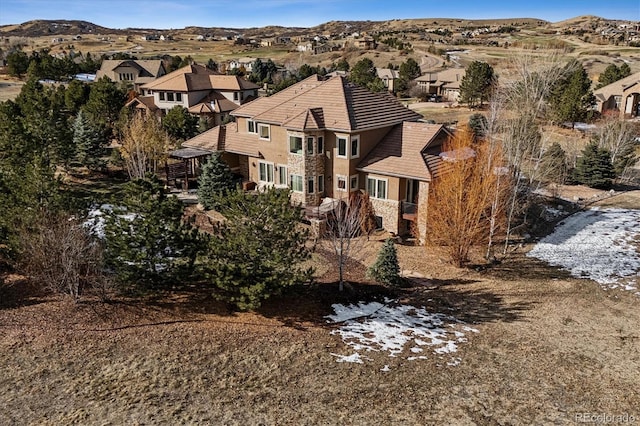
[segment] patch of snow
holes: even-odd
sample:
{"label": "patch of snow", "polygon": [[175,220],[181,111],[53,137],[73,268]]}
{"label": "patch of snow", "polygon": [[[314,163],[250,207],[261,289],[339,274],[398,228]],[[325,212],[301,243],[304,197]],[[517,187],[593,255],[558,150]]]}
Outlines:
{"label": "patch of snow", "polygon": [[355,353],[347,356],[333,353],[330,354],[337,357],[337,362],[344,362],[357,363],[361,364],[363,363],[363,359],[359,353]]}
{"label": "patch of snow", "polygon": [[386,372],[390,371],[390,369],[388,365],[384,365],[384,367],[379,371]]}
{"label": "patch of snow", "polygon": [[[416,354],[424,352],[423,346],[430,346],[435,354],[443,355],[456,352],[459,343],[468,341],[464,338],[466,332],[479,332],[455,318],[441,313],[429,313],[425,309],[407,305],[388,306],[378,302],[362,303],[355,305],[349,305],[333,304],[335,315],[328,315],[329,322],[342,323],[340,327],[330,333],[340,335],[343,341],[357,353],[347,356],[333,355],[339,357],[338,362],[353,362],[362,363],[362,358],[357,354],[373,351],[387,352],[390,357],[401,357],[408,346],[410,353]],[[428,359],[425,355],[407,357],[406,360]],[[385,303],[389,304],[394,301],[386,300]]]}
{"label": "patch of snow", "polygon": [[609,288],[620,288],[632,291],[638,290],[638,278],[640,270],[640,255],[636,249],[637,239],[640,234],[640,210],[620,209],[604,209],[595,208],[573,215],[561,222],[553,233],[543,238],[527,255],[547,262],[551,265],[560,267],[569,271],[573,277],[591,279]]}

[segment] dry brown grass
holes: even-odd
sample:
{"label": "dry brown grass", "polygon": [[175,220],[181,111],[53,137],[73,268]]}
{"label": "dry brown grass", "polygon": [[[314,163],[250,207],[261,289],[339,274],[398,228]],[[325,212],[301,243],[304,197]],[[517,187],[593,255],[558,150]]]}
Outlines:
{"label": "dry brown grass", "polygon": [[[605,291],[593,282],[570,278],[568,274],[516,253],[505,263],[483,272],[456,269],[443,262],[441,254],[421,247],[398,246],[402,269],[421,273],[425,278],[414,280],[414,287],[393,294],[370,283],[361,284],[365,267],[357,261],[349,264],[350,291],[337,295],[334,272],[328,270],[316,285],[268,302],[258,313],[230,313],[225,306],[206,297],[185,293],[142,302],[128,301],[107,304],[91,301],[77,305],[62,299],[36,297],[4,300],[0,313],[0,416],[9,424],[509,424],[566,424],[574,422],[576,413],[587,412],[640,415],[637,384],[640,380],[639,298],[627,292]],[[452,367],[433,354],[427,360],[411,361],[375,352],[367,364],[338,364],[329,352],[347,352],[339,337],[331,335],[323,316],[331,312],[330,303],[364,300],[391,294],[403,301],[456,316],[481,331],[460,347],[461,365]],[[366,265],[373,259],[385,235],[374,238],[362,257]],[[325,253],[317,253],[316,262],[327,264]],[[390,372],[379,371],[387,363]]]}

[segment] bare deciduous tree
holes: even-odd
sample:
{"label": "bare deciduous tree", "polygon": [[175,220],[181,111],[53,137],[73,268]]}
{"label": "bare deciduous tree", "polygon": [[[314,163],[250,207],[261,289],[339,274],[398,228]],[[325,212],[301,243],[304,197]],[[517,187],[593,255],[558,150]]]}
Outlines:
{"label": "bare deciduous tree", "polygon": [[54,293],[61,293],[70,295],[77,300],[83,290],[89,286],[103,291],[108,280],[103,273],[102,248],[100,244],[92,238],[88,231],[78,219],[67,214],[47,214],[42,216],[33,229],[23,231],[23,248],[19,264],[22,270],[38,285]]}
{"label": "bare deciduous tree", "polygon": [[432,183],[429,213],[429,225],[428,239],[430,243],[445,246],[452,262],[459,267],[469,260],[469,253],[472,246],[493,240],[503,221],[503,206],[504,197],[498,194],[502,193],[501,178],[503,183],[502,163],[498,145],[492,145],[486,142],[474,143],[473,133],[467,128],[463,128],[445,143],[443,157],[447,163],[447,170]]}
{"label": "bare deciduous tree", "polygon": [[323,234],[323,243],[334,253],[339,275],[339,290],[343,292],[344,286],[344,269],[348,259],[354,257],[362,247],[364,239],[373,229],[369,215],[370,211],[368,197],[364,197],[361,193],[352,193],[352,195],[346,198],[334,201],[333,210],[328,214]]}
{"label": "bare deciduous tree", "polygon": [[122,134],[120,152],[125,164],[128,174],[131,179],[143,179],[147,173],[156,174],[160,163],[165,159],[170,146],[170,138],[164,130],[157,118],[151,115],[134,114],[129,123],[123,130]]}

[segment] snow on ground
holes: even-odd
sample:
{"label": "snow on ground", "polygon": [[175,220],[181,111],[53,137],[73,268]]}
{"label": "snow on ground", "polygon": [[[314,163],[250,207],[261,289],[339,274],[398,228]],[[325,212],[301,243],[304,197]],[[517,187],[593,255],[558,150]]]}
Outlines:
{"label": "snow on ground", "polygon": [[543,260],[554,266],[559,266],[569,271],[574,277],[591,279],[608,288],[621,288],[639,293],[640,255],[637,248],[640,236],[640,210],[594,208],[569,217],[559,224],[555,231],[541,240],[527,255]]}
{"label": "snow on ground", "polygon": [[[428,350],[438,355],[448,355],[457,352],[458,344],[466,342],[465,332],[479,332],[453,317],[439,313],[429,313],[425,309],[407,305],[392,306],[393,300],[386,299],[384,304],[378,302],[364,303],[346,306],[339,304],[332,305],[336,315],[327,316],[328,322],[341,323],[340,327],[330,333],[340,335],[344,342],[355,352],[349,355],[331,354],[337,357],[338,362],[364,363],[364,360],[371,360],[361,353],[375,351],[388,352],[390,357],[405,356],[407,360],[428,359],[426,354]],[[447,365],[458,365],[461,358],[451,357]],[[388,371],[390,367],[386,364],[381,371]],[[406,348],[411,355],[406,356]]]}

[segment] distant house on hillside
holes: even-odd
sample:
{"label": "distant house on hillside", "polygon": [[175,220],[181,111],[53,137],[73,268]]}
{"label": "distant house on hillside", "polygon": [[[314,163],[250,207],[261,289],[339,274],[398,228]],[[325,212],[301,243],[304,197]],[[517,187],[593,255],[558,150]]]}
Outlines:
{"label": "distant house on hillside", "polygon": [[594,95],[596,99],[596,107],[599,112],[604,113],[611,111],[616,111],[623,114],[627,117],[635,117],[640,116],[640,72],[617,81],[594,91]]}
{"label": "distant house on hillside", "polygon": [[460,85],[465,74],[465,70],[462,68],[451,68],[435,73],[427,73],[421,76],[416,79],[417,87],[426,93],[442,97],[444,99],[453,102],[459,101],[460,97]]}
{"label": "distant house on hillside", "polygon": [[376,72],[378,77],[383,81],[384,85],[388,90],[388,91],[393,93],[396,89],[395,84],[399,77],[399,71],[386,68],[376,68]]}
{"label": "distant house on hillside", "polygon": [[115,82],[122,82],[129,83],[133,85],[134,90],[139,91],[141,86],[154,80],[166,74],[162,60],[103,60],[100,70],[96,72],[96,80],[105,76]]}

